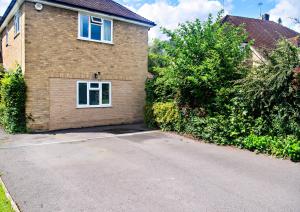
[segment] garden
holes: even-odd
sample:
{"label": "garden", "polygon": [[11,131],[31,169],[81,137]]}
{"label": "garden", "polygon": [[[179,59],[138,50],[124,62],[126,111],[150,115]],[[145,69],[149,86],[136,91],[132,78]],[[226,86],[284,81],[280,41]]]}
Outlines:
{"label": "garden", "polygon": [[149,127],[158,127],[163,130],[175,132],[220,145],[230,145],[256,152],[268,154],[281,158],[286,158],[296,161],[300,161],[300,49],[292,44],[285,40],[280,40],[274,50],[263,50],[265,60],[258,65],[253,65],[251,58],[251,46],[254,41],[247,41],[247,34],[243,26],[237,27],[222,23],[221,12],[216,19],[211,16],[204,22],[197,20],[179,25],[177,29],[173,30],[162,29],[168,40],[154,40],[149,50],[149,70],[153,76],[146,81],[146,92],[145,121]]}

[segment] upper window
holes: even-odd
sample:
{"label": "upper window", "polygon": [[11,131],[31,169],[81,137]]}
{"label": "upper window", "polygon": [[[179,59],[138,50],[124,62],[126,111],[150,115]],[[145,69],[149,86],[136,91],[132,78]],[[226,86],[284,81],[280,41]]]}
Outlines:
{"label": "upper window", "polygon": [[91,82],[79,81],[77,84],[77,107],[107,107],[111,106],[111,82]]}
{"label": "upper window", "polygon": [[14,17],[14,34],[16,35],[20,33],[20,14],[21,13],[17,12]]}
{"label": "upper window", "polygon": [[83,39],[95,41],[99,41],[103,42],[112,43],[112,21],[110,20],[105,19],[97,17],[80,14],[79,17],[79,37]]}
{"label": "upper window", "polygon": [[7,28],[5,32],[6,42],[6,46],[10,45],[9,44],[8,30]]}

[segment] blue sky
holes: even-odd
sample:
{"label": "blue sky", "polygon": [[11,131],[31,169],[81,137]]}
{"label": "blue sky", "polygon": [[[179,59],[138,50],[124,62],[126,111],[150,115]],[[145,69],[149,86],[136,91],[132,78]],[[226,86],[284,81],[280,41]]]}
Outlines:
{"label": "blue sky", "polygon": [[[135,12],[155,22],[158,26],[151,29],[149,33],[150,40],[156,37],[163,38],[159,28],[161,26],[171,29],[177,28],[178,24],[187,21],[191,21],[197,18],[204,20],[206,19],[209,13],[215,14],[223,8],[225,9],[225,14],[235,15],[256,18],[258,18],[260,13],[258,3],[262,1],[262,13],[269,13],[271,16],[271,20],[277,21],[279,17],[282,19],[284,25],[300,32],[300,24],[295,24],[291,18],[300,18],[300,0],[115,0],[118,2],[129,8]],[[0,0],[0,15],[4,13],[5,9],[11,0]],[[224,7],[222,6],[224,1]]]}

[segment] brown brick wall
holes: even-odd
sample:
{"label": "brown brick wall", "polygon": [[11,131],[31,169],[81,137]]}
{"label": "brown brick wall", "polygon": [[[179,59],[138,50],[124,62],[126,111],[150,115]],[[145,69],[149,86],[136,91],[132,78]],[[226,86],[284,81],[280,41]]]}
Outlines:
{"label": "brown brick wall", "polygon": [[73,94],[76,93],[76,79],[50,78],[50,118],[49,129],[71,128],[76,127],[81,127],[101,125],[127,123],[142,120],[142,111],[139,107],[144,103],[138,99],[137,96],[133,95],[135,86],[132,81],[114,80],[111,81],[113,90],[112,93],[112,102],[113,106],[109,108],[96,108],[86,109],[84,108],[76,109],[76,96]]}
{"label": "brown brick wall", "polygon": [[[28,98],[26,108],[27,113],[31,115],[34,121],[29,123],[29,127],[35,130],[40,130],[55,129],[73,127],[79,127],[139,121],[143,119],[144,91],[144,83],[147,73],[147,42],[148,28],[114,20],[114,30],[113,45],[86,41],[77,40],[78,20],[78,13],[76,12],[57,8],[44,5],[44,9],[39,12],[34,9],[34,4],[30,3],[25,3],[25,34],[26,67],[25,77],[28,89]],[[76,109],[76,80],[87,80],[91,79],[92,74],[99,71],[101,72],[101,78],[112,82],[112,108],[100,108]]]}
{"label": "brown brick wall", "polygon": [[[25,60],[25,55],[24,40],[25,42],[24,26],[25,18],[24,7],[21,7],[19,11],[21,15],[20,20],[20,32],[21,33],[16,36],[15,37],[14,30],[14,18],[11,19],[7,27],[1,34],[2,43],[1,43],[3,62],[3,66],[7,69],[12,69],[16,68],[17,63],[18,64],[22,66],[24,72]],[[8,30],[8,46],[6,46],[6,30]]]}

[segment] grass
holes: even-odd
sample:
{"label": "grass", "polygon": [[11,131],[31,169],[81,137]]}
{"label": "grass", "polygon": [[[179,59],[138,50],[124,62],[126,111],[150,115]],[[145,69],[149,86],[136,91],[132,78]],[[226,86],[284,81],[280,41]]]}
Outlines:
{"label": "grass", "polygon": [[3,187],[0,182],[0,211],[3,212],[14,212],[14,210],[13,210],[10,202],[7,198]]}

